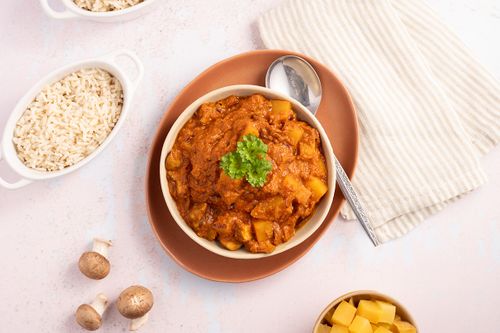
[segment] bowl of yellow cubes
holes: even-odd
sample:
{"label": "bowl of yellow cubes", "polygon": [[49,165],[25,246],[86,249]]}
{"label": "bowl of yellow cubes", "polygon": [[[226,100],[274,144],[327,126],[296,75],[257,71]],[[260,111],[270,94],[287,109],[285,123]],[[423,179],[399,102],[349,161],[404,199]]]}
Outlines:
{"label": "bowl of yellow cubes", "polygon": [[355,291],[342,296],[338,298],[328,305],[319,317],[313,329],[313,333],[417,333],[418,329],[413,319],[408,311],[398,302],[390,297],[374,291]]}

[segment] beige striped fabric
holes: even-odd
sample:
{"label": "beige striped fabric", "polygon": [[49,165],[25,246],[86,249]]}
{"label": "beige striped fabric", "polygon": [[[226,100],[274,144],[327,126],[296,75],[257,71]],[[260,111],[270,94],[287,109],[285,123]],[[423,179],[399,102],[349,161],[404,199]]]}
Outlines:
{"label": "beige striped fabric", "polygon": [[[500,138],[500,86],[474,59],[456,36],[444,26],[426,4],[419,0],[291,0],[264,15],[259,21],[261,37],[266,47],[291,50],[309,55],[321,61],[339,75],[351,93],[357,109],[360,126],[359,164],[353,182],[363,201],[378,237],[384,242],[404,235],[430,215],[442,209],[450,202],[481,185],[486,179],[479,162],[479,157],[497,144]],[[346,219],[356,219],[349,207],[345,205],[341,212]]]}

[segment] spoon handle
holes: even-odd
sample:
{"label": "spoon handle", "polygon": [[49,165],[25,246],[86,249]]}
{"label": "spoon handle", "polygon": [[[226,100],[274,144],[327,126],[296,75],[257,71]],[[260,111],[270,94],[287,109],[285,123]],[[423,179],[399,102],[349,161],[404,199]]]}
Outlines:
{"label": "spoon handle", "polygon": [[353,187],[348,177],[337,158],[335,156],[335,165],[337,177],[337,181],[342,192],[344,196],[350,205],[352,209],[358,220],[374,245],[375,246],[381,245],[363,208],[358,196]]}

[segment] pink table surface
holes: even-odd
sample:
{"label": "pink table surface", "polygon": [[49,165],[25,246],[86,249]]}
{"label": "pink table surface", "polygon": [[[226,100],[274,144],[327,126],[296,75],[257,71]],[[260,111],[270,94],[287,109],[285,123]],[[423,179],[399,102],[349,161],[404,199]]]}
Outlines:
{"label": "pink table surface", "polygon": [[[420,324],[422,332],[485,333],[500,332],[500,149],[496,149],[481,161],[490,178],[487,184],[428,220],[406,237],[374,249],[357,224],[338,220],[308,255],[293,266],[267,279],[245,284],[226,284],[207,281],[187,273],[165,254],[154,237],[147,220],[143,187],[147,152],[158,122],[164,110],[183,86],[202,70],[216,61],[241,52],[262,47],[254,21],[263,12],[282,2],[278,0],[200,0],[165,1],[156,12],[132,22],[110,25],[85,22],[55,21],[44,15],[36,0],[2,0],[0,4],[0,92],[0,129],[4,125],[17,100],[43,75],[63,64],[123,48],[134,49],[144,62],[146,73],[125,126],[106,151],[84,169],[63,178],[35,183],[15,193],[0,189],[0,263],[3,268],[0,277],[0,332],[81,332],[73,317],[75,308],[101,291],[113,300],[123,288],[136,283],[144,284],[154,292],[156,302],[148,322],[140,332],[309,332],[322,308],[339,295],[355,289],[373,289],[389,294],[406,304]],[[432,5],[463,38],[490,70],[500,78],[500,46],[498,42],[500,27],[500,1],[432,1]],[[88,248],[93,236],[109,238],[115,243],[111,251],[112,270],[108,278],[98,282],[82,277],[76,265],[79,255]],[[127,324],[113,305],[105,317],[102,332],[124,332]],[[10,172],[1,163],[0,173],[7,176]]]}

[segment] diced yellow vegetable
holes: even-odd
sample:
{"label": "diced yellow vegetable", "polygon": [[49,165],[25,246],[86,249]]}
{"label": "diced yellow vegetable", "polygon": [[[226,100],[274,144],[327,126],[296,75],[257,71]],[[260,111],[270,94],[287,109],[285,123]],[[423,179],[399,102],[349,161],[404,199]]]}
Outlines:
{"label": "diced yellow vegetable", "polygon": [[389,330],[390,330],[394,327],[393,326],[392,324],[384,323],[379,323],[378,325],[379,327],[383,327]]}
{"label": "diced yellow vegetable", "polygon": [[272,108],[272,110],[273,112],[290,111],[292,110],[292,107],[291,102],[283,100],[271,100]]}
{"label": "diced yellow vegetable", "polygon": [[301,188],[303,187],[303,185],[300,179],[297,177],[293,175],[289,174],[288,176],[287,174],[283,180],[285,187],[294,192],[295,192]]}
{"label": "diced yellow vegetable", "polygon": [[252,134],[258,137],[259,137],[259,132],[257,128],[256,128],[254,123],[250,122],[251,123],[248,123],[243,131],[241,136],[246,136],[244,135]]}
{"label": "diced yellow vegetable", "polygon": [[349,332],[352,333],[373,333],[371,325],[369,320],[365,318],[358,315],[356,315],[354,319],[350,325],[349,326]]}
{"label": "diced yellow vegetable", "polygon": [[252,217],[259,219],[267,219],[278,220],[282,216],[284,212],[291,214],[292,212],[292,207],[287,208],[284,198],[280,196],[275,196],[270,198],[269,198],[258,203],[253,209],[250,213]]}
{"label": "diced yellow vegetable", "polygon": [[234,251],[239,249],[242,245],[242,243],[234,241],[235,240],[221,239],[219,240],[222,245],[229,250]]}
{"label": "diced yellow vegetable", "polygon": [[342,301],[336,308],[332,317],[332,322],[339,325],[344,326],[349,326],[351,323],[356,313],[356,308],[352,305],[344,301]]}
{"label": "diced yellow vegetable", "polygon": [[301,180],[297,177],[293,175],[288,175],[284,178],[283,182],[286,188],[294,193],[295,198],[296,198],[299,203],[306,203],[309,199],[310,198],[312,193],[309,189],[305,187]]}
{"label": "diced yellow vegetable", "polygon": [[242,242],[246,242],[252,239],[252,234],[251,225],[240,221],[236,223],[235,234],[237,239]]}
{"label": "diced yellow vegetable", "polygon": [[316,333],[330,333],[331,327],[327,325],[323,324],[320,324],[317,330],[316,329]]}
{"label": "diced yellow vegetable", "polygon": [[302,127],[298,126],[289,126],[285,131],[292,145],[296,146],[302,138],[304,131]]}
{"label": "diced yellow vegetable", "polygon": [[300,142],[299,145],[299,152],[300,156],[306,159],[312,159],[317,153],[317,149],[312,145],[302,142]]}
{"label": "diced yellow vegetable", "polygon": [[349,331],[347,327],[339,325],[334,324],[331,329],[330,333],[349,333]]}
{"label": "diced yellow vegetable", "polygon": [[399,333],[416,333],[416,328],[411,324],[405,321],[403,321],[395,320],[393,324],[396,328],[396,332]]}
{"label": "diced yellow vegetable", "polygon": [[378,307],[379,307],[381,311],[380,315],[379,322],[385,323],[392,324],[395,318],[396,311],[396,307],[393,305],[389,303],[377,300],[375,302]]}
{"label": "diced yellow vegetable", "polygon": [[253,221],[253,225],[257,241],[262,242],[264,242],[268,240],[272,237],[273,233],[273,227],[272,222],[263,220],[255,220],[257,221]]}
{"label": "diced yellow vegetable", "polygon": [[271,120],[275,122],[279,122],[284,121],[290,119],[293,114],[292,107],[291,103],[289,101],[277,100],[271,100],[272,105]]}
{"label": "diced yellow vegetable", "polygon": [[[360,300],[356,306],[353,298],[350,298],[348,302],[343,301],[333,310],[328,311],[325,318],[332,326],[331,333],[416,333],[416,328],[410,323],[401,320],[400,316],[396,314],[396,306],[390,303],[374,299],[370,300]],[[315,194],[313,188],[307,181],[306,186]],[[349,329],[346,331],[346,326]]]}
{"label": "diced yellow vegetable", "polygon": [[367,319],[371,322],[374,323],[378,323],[380,320],[381,315],[382,311],[378,305],[373,301],[365,300],[361,300],[358,305],[357,312],[358,315],[363,317]]}
{"label": "diced yellow vegetable", "polygon": [[374,329],[373,333],[393,333],[388,329],[384,327],[380,326],[375,330]]}
{"label": "diced yellow vegetable", "polygon": [[200,221],[203,217],[205,213],[208,206],[207,203],[197,203],[193,205],[189,211],[188,215],[188,219],[191,224],[196,227],[198,226]]}
{"label": "diced yellow vegetable", "polygon": [[[306,187],[310,190],[312,194],[312,198],[317,201],[318,200],[327,192],[328,188],[326,184],[320,179],[316,177],[312,176],[306,183]],[[353,305],[355,303],[351,303],[352,297],[349,303]]]}

